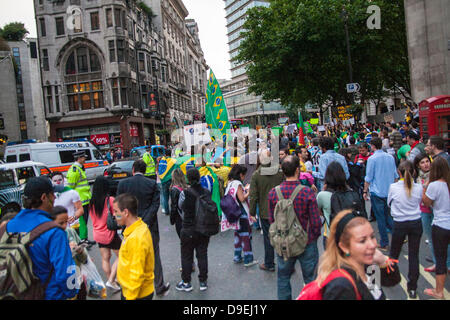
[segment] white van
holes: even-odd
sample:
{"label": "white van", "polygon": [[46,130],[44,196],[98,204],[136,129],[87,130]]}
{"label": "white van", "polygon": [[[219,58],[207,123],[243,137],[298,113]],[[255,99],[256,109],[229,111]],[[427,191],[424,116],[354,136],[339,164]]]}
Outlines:
{"label": "white van", "polygon": [[109,166],[108,161],[103,157],[101,153],[91,142],[85,141],[77,141],[75,142],[48,142],[38,143],[34,142],[17,144],[11,143],[6,146],[4,158],[6,163],[29,161],[41,162],[53,171],[59,171],[66,175],[67,171],[75,161],[73,155],[77,151],[84,151],[87,156],[85,166],[87,178],[91,183],[99,175],[103,175],[104,170]]}

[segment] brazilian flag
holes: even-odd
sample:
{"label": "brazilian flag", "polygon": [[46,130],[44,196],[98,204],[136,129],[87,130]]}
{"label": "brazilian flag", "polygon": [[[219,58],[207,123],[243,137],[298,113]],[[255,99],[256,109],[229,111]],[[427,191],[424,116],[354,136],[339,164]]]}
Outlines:
{"label": "brazilian flag", "polygon": [[158,174],[161,181],[163,183],[168,181],[171,180],[172,173],[177,167],[177,160],[173,158],[168,157],[164,157],[159,161],[158,170]]}
{"label": "brazilian flag", "polygon": [[202,187],[207,189],[211,192],[212,196],[212,200],[216,203],[218,210],[219,216],[219,218],[222,214],[220,206],[220,195],[219,184],[217,176],[212,169],[206,166],[199,168],[200,176],[200,180]]}
{"label": "brazilian flag", "polygon": [[206,91],[206,100],[205,107],[206,121],[208,128],[213,129],[217,129],[221,131],[222,137],[226,137],[226,132],[230,127],[228,113],[219,84],[212,70],[210,70],[210,74],[208,80],[208,85]]}

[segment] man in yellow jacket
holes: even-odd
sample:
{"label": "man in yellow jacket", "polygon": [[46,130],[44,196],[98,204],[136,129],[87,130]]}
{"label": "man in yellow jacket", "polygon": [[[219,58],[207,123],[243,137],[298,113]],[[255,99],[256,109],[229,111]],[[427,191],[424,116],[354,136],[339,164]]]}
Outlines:
{"label": "man in yellow jacket", "polygon": [[117,279],[122,288],[122,300],[152,300],[154,292],[154,255],[152,239],[149,229],[146,223],[139,218],[137,213],[138,203],[137,198],[129,194],[122,194],[115,198],[113,205],[113,209],[118,225],[127,226],[123,234],[124,238],[119,252],[117,272]]}
{"label": "man in yellow jacket", "polygon": [[146,151],[143,156],[142,159],[146,164],[147,167],[146,168],[145,176],[154,180],[157,180],[156,171],[156,165],[154,160],[151,154],[151,146],[147,146]]}

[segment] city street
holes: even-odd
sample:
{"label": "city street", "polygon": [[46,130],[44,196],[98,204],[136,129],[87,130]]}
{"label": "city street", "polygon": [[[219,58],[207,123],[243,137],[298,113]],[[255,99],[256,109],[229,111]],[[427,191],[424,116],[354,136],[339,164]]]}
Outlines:
{"label": "city street", "polygon": [[[260,270],[258,266],[254,266],[247,269],[241,264],[233,264],[233,234],[231,230],[219,234],[211,238],[208,253],[209,272],[208,277],[208,291],[199,292],[198,270],[192,274],[192,285],[194,290],[190,292],[180,292],[175,289],[176,284],[181,280],[181,274],[179,270],[181,264],[179,242],[174,226],[170,226],[169,217],[162,214],[160,209],[158,219],[161,239],[160,248],[165,282],[170,282],[171,287],[168,295],[164,297],[154,297],[154,300],[277,300],[277,277],[276,272],[268,272]],[[408,270],[408,262],[407,257],[408,247],[406,243],[403,247],[399,262],[402,278],[401,284],[391,288],[383,288],[388,300],[408,300],[406,285]],[[420,275],[417,292],[419,301],[431,299],[423,294],[424,288],[430,288],[435,285],[434,275],[422,270],[430,265],[425,259],[429,254],[429,248],[422,236],[420,251]],[[253,228],[253,239],[252,244],[255,257],[259,262],[264,261],[264,251],[262,234]],[[300,266],[297,262],[295,272],[291,278],[292,294],[295,299],[303,286]],[[94,246],[89,252],[105,281],[101,267],[101,258],[99,253],[98,246]],[[120,293],[114,293],[108,288],[108,300],[120,300]],[[450,297],[450,282],[446,281],[445,297]],[[323,253],[322,237],[318,240],[319,254]],[[372,222],[372,227],[377,230],[376,222]],[[91,225],[89,225],[90,236],[92,240]]]}

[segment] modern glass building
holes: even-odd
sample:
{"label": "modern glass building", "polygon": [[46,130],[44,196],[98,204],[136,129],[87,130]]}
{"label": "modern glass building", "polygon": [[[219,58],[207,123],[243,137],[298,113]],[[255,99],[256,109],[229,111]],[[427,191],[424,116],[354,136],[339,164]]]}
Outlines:
{"label": "modern glass building", "polygon": [[239,53],[239,49],[242,39],[241,34],[243,30],[243,26],[247,18],[247,11],[251,8],[259,6],[270,7],[270,1],[240,0],[224,0],[225,4],[225,11],[227,23],[227,31],[230,59],[230,65],[232,77],[231,81],[227,81],[221,85],[230,118],[235,119],[246,119],[252,126],[261,125],[274,124],[278,122],[278,118],[285,117],[286,110],[277,102],[266,103],[262,101],[261,97],[256,96],[247,92],[248,84],[248,79],[246,74],[245,65],[232,61]]}

